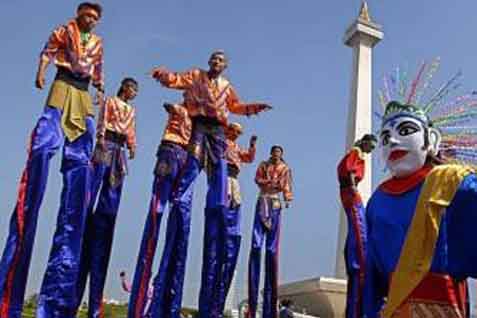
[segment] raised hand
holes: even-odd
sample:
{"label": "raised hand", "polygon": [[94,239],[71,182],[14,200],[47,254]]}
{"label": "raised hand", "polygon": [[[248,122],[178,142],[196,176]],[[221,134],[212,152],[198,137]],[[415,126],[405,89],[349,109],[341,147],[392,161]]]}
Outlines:
{"label": "raised hand", "polygon": [[273,109],[273,107],[267,104],[263,103],[264,104],[258,104],[259,108],[260,113],[261,112],[264,111],[268,111]]}
{"label": "raised hand", "polygon": [[166,70],[165,67],[161,66],[154,68],[150,71],[150,74],[154,79],[159,80],[160,75]]}
{"label": "raised hand", "polygon": [[255,147],[257,140],[258,137],[256,135],[252,135],[250,139],[250,147]]}

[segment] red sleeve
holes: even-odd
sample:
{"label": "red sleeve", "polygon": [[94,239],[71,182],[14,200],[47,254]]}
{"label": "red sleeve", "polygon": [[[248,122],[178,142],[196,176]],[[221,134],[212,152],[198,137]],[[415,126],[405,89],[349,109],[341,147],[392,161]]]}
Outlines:
{"label": "red sleeve", "polygon": [[341,161],[338,167],[338,173],[339,177],[348,177],[351,173],[356,174],[357,174],[359,168],[359,164],[362,160],[359,155],[359,154],[358,150],[354,149],[353,149],[345,155],[345,156]]}

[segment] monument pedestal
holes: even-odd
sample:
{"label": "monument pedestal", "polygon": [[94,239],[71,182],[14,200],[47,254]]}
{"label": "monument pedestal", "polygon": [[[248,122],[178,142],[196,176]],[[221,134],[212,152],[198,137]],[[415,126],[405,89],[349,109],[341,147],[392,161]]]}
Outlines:
{"label": "monument pedestal", "polygon": [[307,314],[321,318],[340,318],[345,317],[346,297],[346,280],[322,277],[280,285],[278,290],[279,298],[287,298],[292,300],[294,304],[294,309],[298,312],[305,310]]}

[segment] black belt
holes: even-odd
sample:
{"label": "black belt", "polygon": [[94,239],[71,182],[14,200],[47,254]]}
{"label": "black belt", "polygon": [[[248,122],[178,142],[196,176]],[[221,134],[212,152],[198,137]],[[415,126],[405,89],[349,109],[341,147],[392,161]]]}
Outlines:
{"label": "black belt", "polygon": [[125,135],[115,132],[108,130],[106,130],[105,135],[105,140],[122,145],[126,143],[127,138]]}
{"label": "black belt", "polygon": [[87,91],[88,91],[90,81],[90,77],[81,77],[75,74],[70,70],[67,68],[58,66],[57,68],[57,72],[55,78],[55,80],[59,80],[63,81],[72,86],[80,90]]}
{"label": "black belt", "polygon": [[236,165],[228,164],[227,166],[228,176],[232,178],[238,178],[239,173],[240,171],[238,167]]}
{"label": "black belt", "polygon": [[192,117],[192,120],[193,124],[201,124],[205,126],[222,126],[222,125],[218,120],[218,119],[213,117],[199,116],[194,116],[196,117]]}

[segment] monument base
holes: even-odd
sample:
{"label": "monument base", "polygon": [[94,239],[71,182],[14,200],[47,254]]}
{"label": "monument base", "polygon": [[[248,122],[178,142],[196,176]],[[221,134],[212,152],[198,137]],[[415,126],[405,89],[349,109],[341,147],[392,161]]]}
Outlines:
{"label": "monument base", "polygon": [[292,300],[294,304],[294,311],[301,312],[321,318],[340,318],[345,317],[346,293],[347,280],[323,277],[322,277],[280,285],[278,289],[279,298],[287,298]]}

